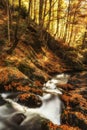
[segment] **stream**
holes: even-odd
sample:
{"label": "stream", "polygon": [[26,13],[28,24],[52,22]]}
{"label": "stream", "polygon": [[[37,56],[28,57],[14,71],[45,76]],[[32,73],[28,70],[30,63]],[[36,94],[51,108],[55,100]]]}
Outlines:
{"label": "stream", "polygon": [[[27,118],[21,123],[23,124],[31,118],[36,114],[39,114],[40,116],[50,120],[51,121],[55,124],[60,125],[61,123],[61,115],[63,104],[59,97],[62,93],[61,89],[58,89],[57,86],[59,84],[66,84],[68,82],[69,76],[68,74],[60,74],[55,76],[44,84],[43,90],[47,91],[47,93],[44,93],[42,97],[40,96],[41,101],[42,99],[42,105],[38,108],[29,108],[21,105],[17,103],[11,99],[9,99],[7,98],[9,94],[8,92],[8,94],[4,93],[1,94],[1,98],[5,99],[5,100],[10,103],[6,103],[2,105],[0,105],[0,119],[1,117],[3,118],[7,118],[16,113],[23,113]],[[4,127],[3,123],[0,123],[0,127],[2,128]]]}

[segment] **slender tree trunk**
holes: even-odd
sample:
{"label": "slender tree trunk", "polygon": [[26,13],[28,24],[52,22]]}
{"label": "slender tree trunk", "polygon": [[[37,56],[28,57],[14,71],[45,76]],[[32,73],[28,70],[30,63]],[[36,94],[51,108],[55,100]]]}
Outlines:
{"label": "slender tree trunk", "polygon": [[30,11],[30,16],[33,20],[33,0],[31,0],[31,4]]}
{"label": "slender tree trunk", "polygon": [[73,19],[73,21],[71,27],[70,36],[69,40],[68,45],[70,45],[72,38],[74,27],[74,23],[76,14],[75,12]]}
{"label": "slender tree trunk", "polygon": [[[83,36],[83,42],[82,40],[83,44],[82,42],[82,48],[85,48],[85,41],[86,43],[85,39],[87,38],[87,32],[85,31],[84,35]],[[87,24],[86,26],[86,30],[87,30]]]}
{"label": "slender tree trunk", "polygon": [[52,10],[51,5],[52,7],[52,0],[49,0],[50,7],[48,8],[50,8],[49,11],[49,17],[46,29],[49,30],[50,28],[51,16]]}
{"label": "slender tree trunk", "polygon": [[21,9],[21,0],[19,0],[19,6]]}
{"label": "slender tree trunk", "polygon": [[56,33],[59,37],[59,22],[60,24],[59,16],[60,4],[60,0],[58,0],[58,4],[57,15],[57,24]]}
{"label": "slender tree trunk", "polygon": [[12,7],[14,7],[14,0],[12,0]]}
{"label": "slender tree trunk", "polygon": [[30,20],[30,16],[31,8],[31,4],[32,0],[29,0],[28,3],[28,13],[27,24],[29,24]]}
{"label": "slender tree trunk", "polygon": [[21,0],[19,0],[19,5],[18,16],[16,21],[16,25],[15,32],[14,39],[18,39],[18,32],[19,26],[20,14],[21,4]]}
{"label": "slender tree trunk", "polygon": [[8,47],[10,44],[11,39],[10,34],[10,7],[9,0],[7,0],[7,10],[8,22],[7,27],[8,25]]}
{"label": "slender tree trunk", "polygon": [[[20,20],[20,2],[19,2],[19,10],[18,10],[18,16],[16,22],[15,32],[14,32],[14,42],[13,42],[13,46],[7,51],[10,55],[16,47],[18,43],[19,40],[19,38],[18,38],[18,30],[19,30],[19,20]],[[20,1],[20,0],[19,0]]]}
{"label": "slender tree trunk", "polygon": [[43,24],[43,20],[42,16],[43,12],[43,8],[44,0],[39,0],[39,24],[42,28]]}
{"label": "slender tree trunk", "polygon": [[12,14],[14,14],[14,8],[15,4],[14,6],[14,0],[12,0]]}
{"label": "slender tree trunk", "polygon": [[43,18],[43,25],[46,25],[44,24],[45,22],[45,18],[47,7],[47,0],[44,0],[44,5]]}
{"label": "slender tree trunk", "polygon": [[70,9],[71,1],[72,0],[69,0],[68,9],[68,10],[66,18],[65,31],[64,38],[63,38],[66,43],[66,40],[68,28],[69,16]]}
{"label": "slender tree trunk", "polygon": [[34,22],[36,19],[36,0],[34,0]]}
{"label": "slender tree trunk", "polygon": [[77,28],[75,26],[73,30],[72,42],[73,43],[74,43],[77,35],[76,36],[76,32]]}

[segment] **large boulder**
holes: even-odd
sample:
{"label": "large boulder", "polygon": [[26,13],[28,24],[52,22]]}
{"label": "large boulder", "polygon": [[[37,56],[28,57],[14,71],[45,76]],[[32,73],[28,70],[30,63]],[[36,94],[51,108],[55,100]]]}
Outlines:
{"label": "large boulder", "polygon": [[4,90],[4,92],[9,90],[13,91],[11,90],[18,90],[16,89],[20,87],[18,86],[23,86],[31,84],[30,83],[30,81],[27,76],[26,76],[16,68],[14,67],[0,67],[0,91],[3,92]]}

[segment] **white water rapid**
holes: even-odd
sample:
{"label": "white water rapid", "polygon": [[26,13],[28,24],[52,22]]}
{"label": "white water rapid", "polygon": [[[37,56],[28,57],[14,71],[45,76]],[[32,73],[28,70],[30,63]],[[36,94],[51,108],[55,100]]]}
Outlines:
{"label": "white water rapid", "polygon": [[[42,101],[42,106],[38,108],[28,108],[21,105],[17,103],[10,99],[5,99],[8,100],[12,105],[12,107],[8,105],[6,105],[0,106],[0,115],[2,118],[4,114],[4,116],[9,116],[9,114],[12,114],[14,112],[20,112],[24,113],[27,117],[27,120],[33,115],[37,113],[38,114],[43,117],[45,117],[45,118],[50,120],[51,121],[55,124],[56,124],[60,125],[61,123],[61,117],[62,103],[59,97],[60,93],[61,94],[63,93],[56,87],[58,83],[59,84],[63,84],[67,83],[69,76],[70,75],[64,74],[60,74],[54,77],[46,83],[44,85],[43,90],[47,91],[47,93],[44,93],[42,97],[40,97]],[[6,98],[6,95],[4,94],[0,95],[4,98]]]}

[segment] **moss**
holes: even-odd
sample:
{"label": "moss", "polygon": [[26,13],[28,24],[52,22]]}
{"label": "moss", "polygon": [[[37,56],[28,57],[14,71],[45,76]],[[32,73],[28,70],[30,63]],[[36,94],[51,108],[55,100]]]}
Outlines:
{"label": "moss", "polygon": [[29,66],[25,63],[20,63],[18,67],[19,70],[23,73],[29,77],[31,77],[33,72],[34,72],[34,69]]}
{"label": "moss", "polygon": [[27,75],[30,79],[34,81],[37,80],[44,82],[45,80],[45,79],[42,75],[38,75],[38,73],[36,74],[34,74],[35,70],[25,63],[20,63],[18,67],[18,68],[23,74]]}

